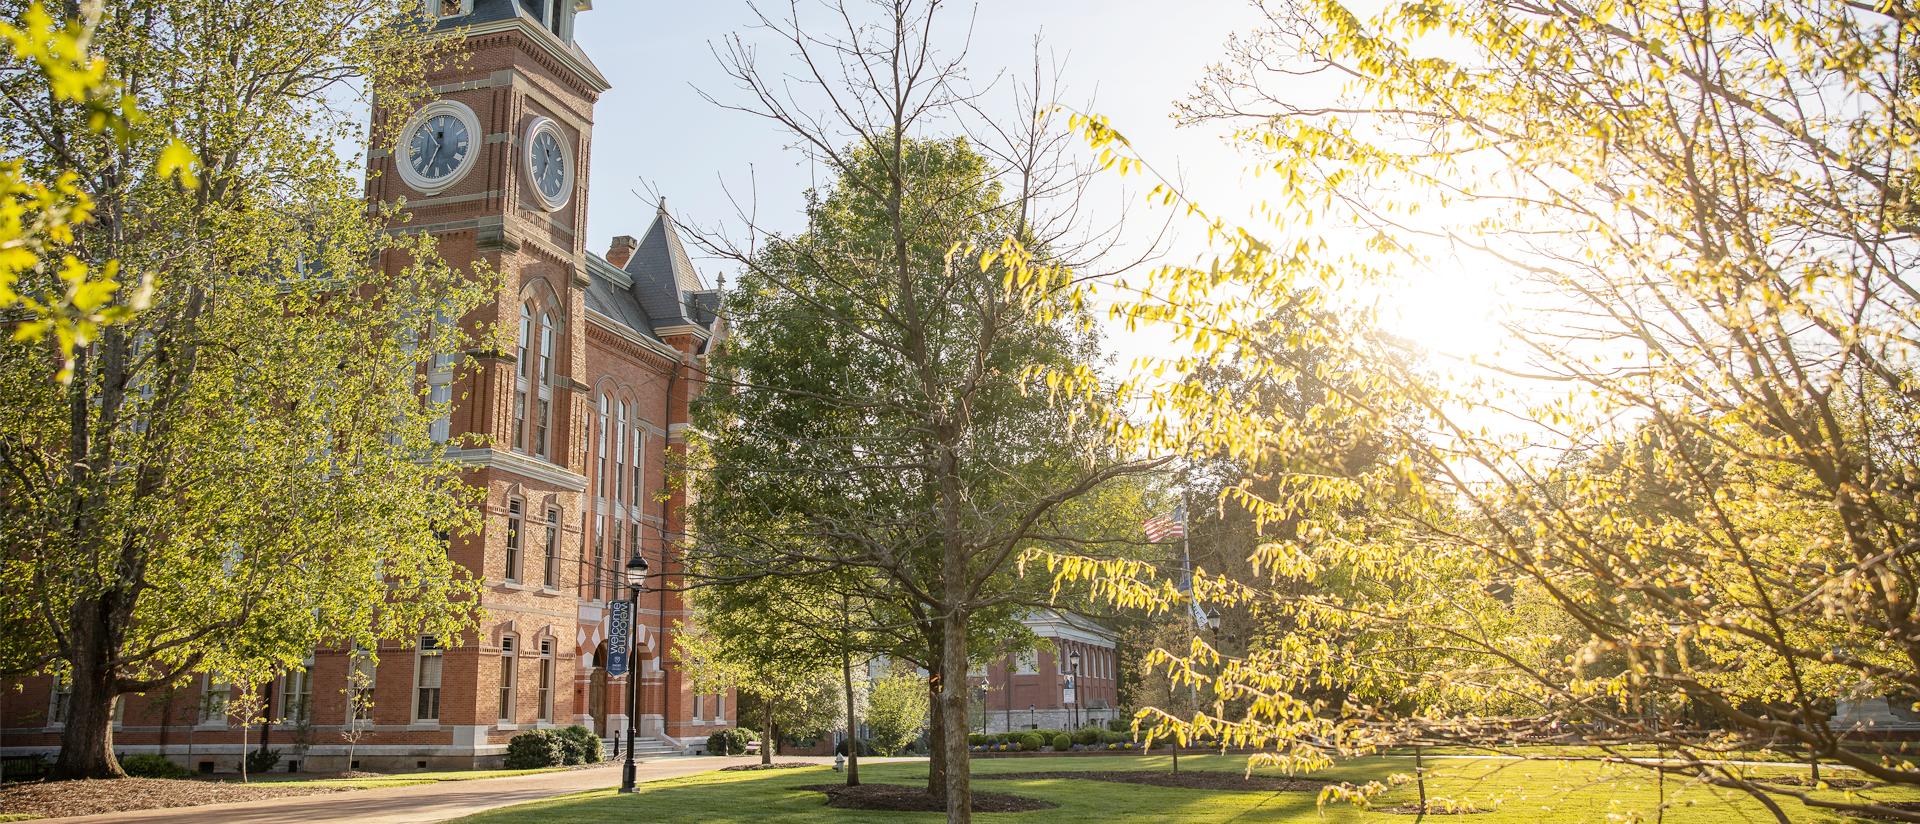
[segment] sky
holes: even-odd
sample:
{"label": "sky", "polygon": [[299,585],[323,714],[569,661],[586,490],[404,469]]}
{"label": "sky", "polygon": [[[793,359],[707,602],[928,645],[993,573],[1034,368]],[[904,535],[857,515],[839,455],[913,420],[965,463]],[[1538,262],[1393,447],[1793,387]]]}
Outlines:
{"label": "sky", "polygon": [[[680,222],[740,238],[746,211],[761,225],[785,232],[803,228],[802,193],[819,175],[771,122],[703,100],[702,92],[725,104],[748,102],[714,53],[731,34],[759,47],[762,65],[770,72],[797,67],[774,34],[755,28],[756,16],[744,0],[671,4],[625,0],[602,0],[578,18],[575,37],[612,85],[596,106],[590,175],[588,249],[604,253],[614,235],[640,235],[651,222],[660,195]],[[1178,127],[1171,117],[1176,101],[1189,96],[1209,65],[1222,59],[1229,35],[1258,27],[1263,17],[1245,0],[982,0],[945,6],[942,28],[951,48],[966,40],[969,78],[979,86],[1006,70],[1030,72],[1034,38],[1040,35],[1044,60],[1065,66],[1061,78],[1070,101],[1091,100],[1090,110],[1105,115],[1160,172],[1178,178],[1185,192],[1218,213],[1237,219],[1270,194],[1244,170],[1246,160],[1223,139],[1222,127]],[[1468,353],[1494,348],[1499,334],[1487,317],[1496,300],[1485,284],[1464,270],[1383,297],[1396,329],[1437,349]],[[1128,334],[1111,327],[1108,342],[1122,365],[1143,354],[1165,354],[1164,331]],[[1201,226],[1183,230],[1167,248],[1166,259],[1189,263],[1206,255]],[[1095,208],[1117,214],[1124,200],[1137,216],[1143,209],[1143,187],[1122,195],[1115,186]],[[708,283],[730,272],[719,260],[696,261]],[[787,11],[787,4],[769,0],[760,6],[772,16]],[[820,8],[814,0],[800,0],[802,10]],[[1327,92],[1303,88],[1302,95]]]}

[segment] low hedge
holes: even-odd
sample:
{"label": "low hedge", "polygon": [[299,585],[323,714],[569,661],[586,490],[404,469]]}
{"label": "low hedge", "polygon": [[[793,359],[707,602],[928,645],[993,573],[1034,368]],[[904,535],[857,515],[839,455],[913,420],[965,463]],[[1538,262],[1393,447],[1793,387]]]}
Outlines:
{"label": "low hedge", "polygon": [[1116,732],[1130,732],[1132,728],[1132,718],[1114,718],[1107,721],[1107,727],[1109,731]]}
{"label": "low hedge", "polygon": [[191,775],[190,769],[158,754],[139,754],[128,756],[120,761],[121,769],[129,776],[139,778],[184,779]]}
{"label": "low hedge", "polygon": [[512,770],[539,769],[562,765],[565,758],[565,749],[560,737],[550,730],[533,730],[518,734],[509,741],[505,761],[505,767]]}
{"label": "low hedge", "polygon": [[716,731],[708,739],[706,748],[707,754],[720,756],[744,754],[748,745],[752,739],[747,731],[736,728],[729,728]]}

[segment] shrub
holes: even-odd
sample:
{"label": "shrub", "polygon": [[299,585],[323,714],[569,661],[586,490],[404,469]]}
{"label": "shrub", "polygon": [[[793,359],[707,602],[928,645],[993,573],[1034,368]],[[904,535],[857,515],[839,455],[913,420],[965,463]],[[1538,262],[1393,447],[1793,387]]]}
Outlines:
{"label": "shrub", "polygon": [[[874,746],[871,739],[862,738],[856,739],[858,756],[863,758],[878,757],[878,750]],[[843,740],[835,746],[835,753],[843,756],[847,754],[847,742]]]}
{"label": "shrub", "polygon": [[1115,732],[1130,732],[1132,727],[1132,720],[1129,718],[1115,718],[1107,720],[1107,726],[1110,731]]}
{"label": "shrub", "polygon": [[1064,752],[1070,750],[1074,743],[1071,736],[1063,732],[1055,736],[1052,740],[1052,745],[1055,750]]}
{"label": "shrub", "polygon": [[1045,744],[1044,740],[1040,734],[1036,731],[1031,731],[1021,736],[1019,743],[1020,747],[1023,751],[1028,751],[1032,752],[1039,751]]}
{"label": "shrub", "polygon": [[1130,733],[1120,732],[1102,732],[1098,734],[1098,743],[1111,745],[1116,744],[1128,744],[1132,742],[1132,738]]}
{"label": "shrub", "polygon": [[139,754],[126,757],[121,762],[122,770],[132,777],[168,779],[184,779],[192,774],[186,767],[158,754]]}
{"label": "shrub", "polygon": [[596,763],[602,759],[604,745],[591,729],[581,724],[575,724],[558,731],[563,749],[563,760],[566,765],[575,765],[589,763]]}
{"label": "shrub", "polygon": [[515,770],[547,768],[562,765],[564,753],[560,738],[548,730],[533,730],[516,735],[509,741],[505,763],[506,768]]}
{"label": "shrub", "polygon": [[750,735],[744,730],[736,728],[717,730],[709,738],[707,744],[707,753],[714,755],[737,755],[745,753],[747,745],[751,740]]}
{"label": "shrub", "polygon": [[969,746],[980,746],[993,743],[994,736],[983,734],[969,734],[968,739]]}
{"label": "shrub", "polygon": [[280,761],[280,756],[277,750],[268,750],[263,748],[248,753],[246,757],[246,768],[249,773],[267,773]]}
{"label": "shrub", "polygon": [[1100,727],[1088,726],[1074,732],[1071,737],[1074,744],[1088,745],[1099,743],[1104,732]]}

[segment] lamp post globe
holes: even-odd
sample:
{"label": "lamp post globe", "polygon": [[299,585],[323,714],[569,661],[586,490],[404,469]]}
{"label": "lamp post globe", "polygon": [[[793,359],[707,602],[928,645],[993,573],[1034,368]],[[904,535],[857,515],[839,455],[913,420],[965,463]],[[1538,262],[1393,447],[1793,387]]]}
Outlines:
{"label": "lamp post globe", "polygon": [[624,577],[630,593],[627,669],[628,687],[628,709],[626,731],[626,757],[623,767],[621,793],[635,792],[636,778],[636,763],[634,749],[636,737],[636,724],[639,717],[638,696],[640,681],[637,670],[637,648],[638,600],[651,566],[636,549],[624,567]]}
{"label": "lamp post globe", "polygon": [[1209,630],[1213,632],[1217,633],[1220,627],[1221,621],[1221,616],[1217,609],[1210,608],[1206,614],[1206,623]]}

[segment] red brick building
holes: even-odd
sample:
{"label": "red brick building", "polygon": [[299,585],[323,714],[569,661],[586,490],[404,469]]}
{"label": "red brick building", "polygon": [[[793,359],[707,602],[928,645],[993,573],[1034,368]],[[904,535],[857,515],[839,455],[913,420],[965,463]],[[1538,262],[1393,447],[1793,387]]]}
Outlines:
{"label": "red brick building", "polygon": [[[490,435],[490,446],[453,450],[448,457],[470,467],[468,482],[486,491],[483,534],[455,540],[449,552],[485,582],[483,624],[464,638],[387,641],[374,659],[345,649],[317,650],[308,667],[273,683],[268,746],[283,754],[278,769],[337,770],[350,767],[342,731],[362,728],[351,759],[359,769],[385,771],[499,766],[509,739],[522,730],[584,724],[611,738],[626,729],[629,676],[607,677],[607,603],[626,596],[620,573],[630,553],[641,552],[656,573],[640,603],[637,661],[643,752],[685,751],[734,718],[732,695],[693,695],[674,664],[670,640],[685,612],[673,588],[685,497],[669,476],[688,418],[688,401],[703,388],[703,365],[723,330],[715,315],[720,295],[698,276],[664,209],[638,237],[620,236],[604,257],[585,249],[594,103],[610,85],[571,37],[577,15],[591,10],[591,0],[432,0],[439,33],[462,32],[468,58],[429,77],[433,93],[410,116],[397,146],[371,152],[368,197],[381,203],[405,200],[408,219],[394,230],[432,233],[448,263],[461,268],[481,261],[503,277],[498,298],[462,322],[517,330],[514,351],[479,353],[475,370],[438,362],[428,377],[436,400],[452,401],[444,436]],[[115,744],[120,755],[161,752],[196,769],[235,770],[241,736],[219,704],[229,690],[202,677],[169,695],[126,695],[116,713]],[[64,696],[49,679],[33,679],[0,699],[6,755],[57,751]],[[357,693],[372,703],[357,721],[349,698]],[[395,254],[381,266],[407,265]]]}
{"label": "red brick building", "polygon": [[[1043,611],[1032,614],[1023,621],[1029,629],[1053,646],[1022,656],[1009,655],[993,662],[969,680],[984,704],[984,732],[996,733],[1029,729],[1075,729],[1086,724],[1103,722],[1118,715],[1118,665],[1114,633],[1094,622],[1070,613]],[[1077,678],[1071,663],[1076,652],[1080,655]],[[1071,694],[1068,689],[1069,679],[1074,683]]]}

